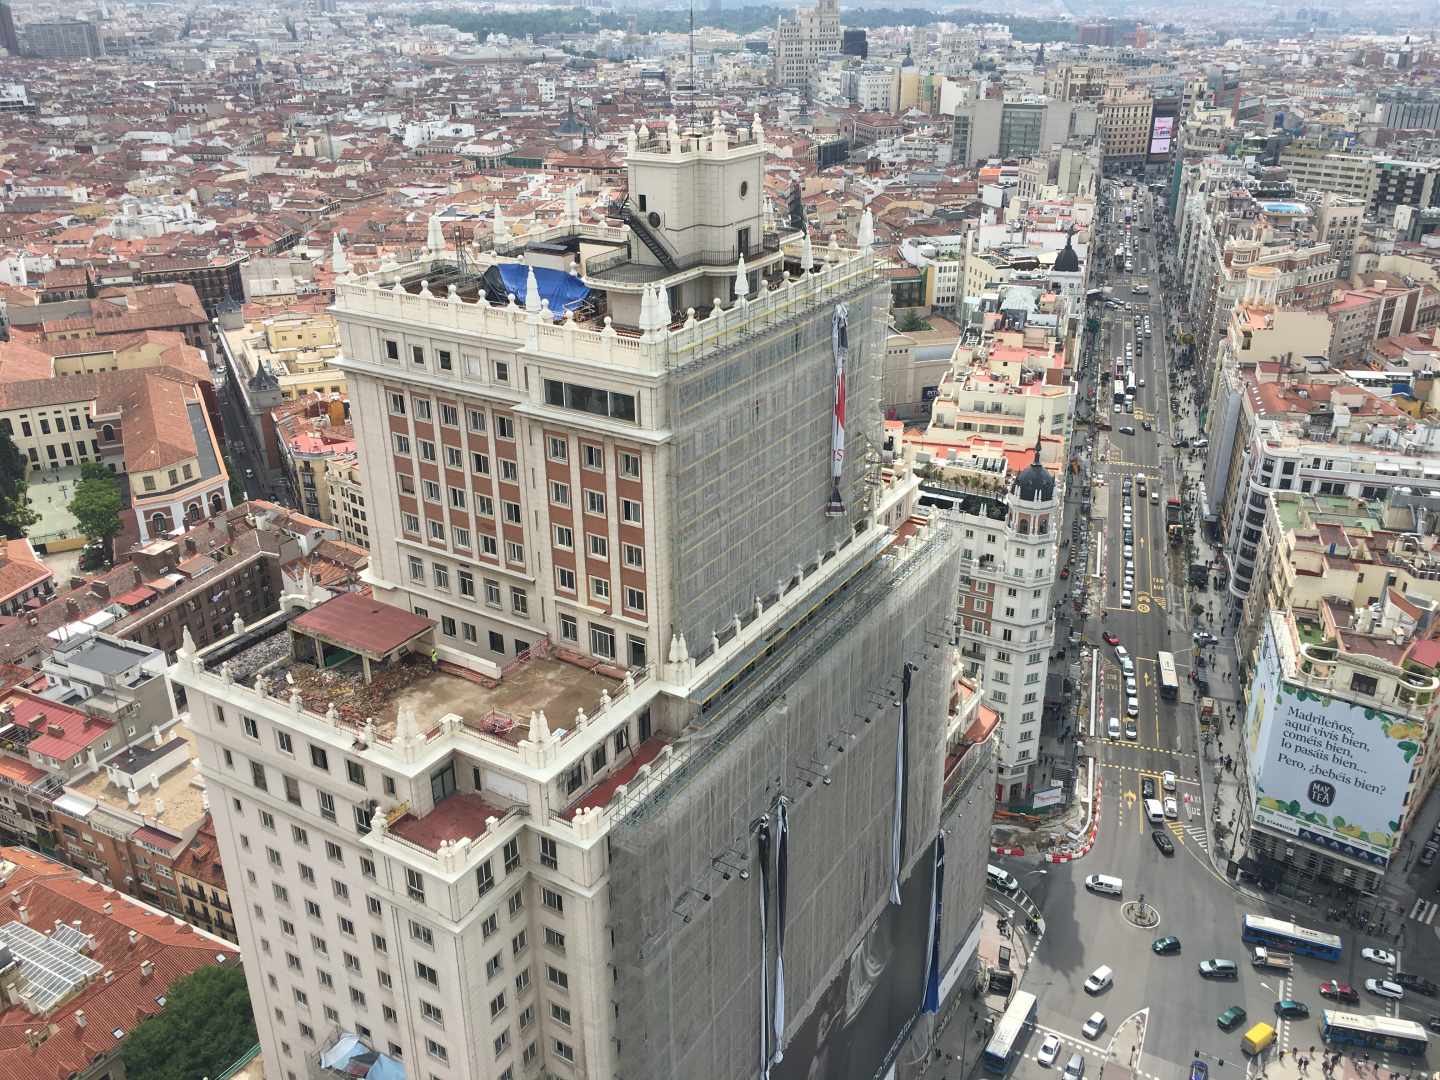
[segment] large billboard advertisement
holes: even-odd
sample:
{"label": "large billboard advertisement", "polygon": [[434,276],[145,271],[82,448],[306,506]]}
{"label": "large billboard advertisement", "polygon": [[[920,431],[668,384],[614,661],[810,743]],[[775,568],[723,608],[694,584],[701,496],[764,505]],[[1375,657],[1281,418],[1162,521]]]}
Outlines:
{"label": "large billboard advertisement", "polygon": [[1174,115],[1155,114],[1153,118],[1148,152],[1150,159],[1154,160],[1168,158],[1173,141],[1176,119]]}
{"label": "large billboard advertisement", "polygon": [[897,1042],[921,1007],[926,977],[926,951],[932,913],[934,842],[918,858],[901,890],[902,904],[888,904],[826,989],[808,1018],[785,1044],[783,1062],[770,1070],[771,1080],[872,1080],[890,1064]]}
{"label": "large billboard advertisement", "polygon": [[1347,857],[1382,867],[1386,865],[1396,844],[1413,762],[1420,748],[1424,725],[1285,681],[1272,629],[1267,626],[1246,719],[1250,780],[1254,793],[1255,823]]}

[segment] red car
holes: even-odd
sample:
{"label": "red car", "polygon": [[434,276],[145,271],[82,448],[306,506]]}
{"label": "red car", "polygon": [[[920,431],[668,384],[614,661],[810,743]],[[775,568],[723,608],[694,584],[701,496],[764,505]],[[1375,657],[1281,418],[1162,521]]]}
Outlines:
{"label": "red car", "polygon": [[1107,631],[1102,636],[1106,644],[1113,646],[1118,646],[1120,643],[1120,638],[1116,634]]}
{"label": "red car", "polygon": [[1360,1000],[1358,992],[1351,985],[1333,980],[1320,984],[1319,989],[1320,996],[1350,1004],[1357,1004]]}

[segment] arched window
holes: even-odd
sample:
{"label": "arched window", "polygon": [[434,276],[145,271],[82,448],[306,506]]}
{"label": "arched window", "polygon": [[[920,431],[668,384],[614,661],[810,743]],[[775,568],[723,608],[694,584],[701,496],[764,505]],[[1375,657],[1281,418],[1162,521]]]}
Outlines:
{"label": "arched window", "polygon": [[106,441],[113,441],[115,437],[114,428],[112,424],[103,424],[101,429],[102,439]]}
{"label": "arched window", "polygon": [[163,513],[157,512],[152,515],[151,522],[151,531],[152,535],[160,535],[166,532],[168,528],[168,520]]}

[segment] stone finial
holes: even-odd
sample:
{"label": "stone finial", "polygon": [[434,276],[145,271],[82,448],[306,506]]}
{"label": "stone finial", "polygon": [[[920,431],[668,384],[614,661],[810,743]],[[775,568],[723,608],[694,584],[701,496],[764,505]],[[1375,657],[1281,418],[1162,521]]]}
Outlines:
{"label": "stone finial", "polygon": [[744,253],[740,252],[737,262],[734,289],[737,301],[743,301],[749,294],[748,276]]}
{"label": "stone finial", "polygon": [[757,111],[753,116],[751,131],[752,137],[757,144],[764,144],[764,132],[760,116]]}
{"label": "stone finial", "polygon": [[231,623],[232,634],[242,634],[245,628],[245,623],[243,617],[237,612],[234,616]]}
{"label": "stone finial", "polygon": [[270,683],[269,678],[263,674],[256,676],[253,683],[253,687],[257,695],[264,696],[268,694]]}
{"label": "stone finial", "polygon": [[511,235],[501,204],[496,202],[493,212],[493,242],[496,247],[502,246],[510,241]]}
{"label": "stone finial", "polygon": [[679,127],[676,117],[672,114],[668,117],[666,122],[667,144],[668,152],[672,155],[679,155],[681,151]]}
{"label": "stone finial", "polygon": [[525,309],[529,312],[539,313],[541,307],[541,299],[535,274],[534,268],[530,266],[527,270],[525,298]]}
{"label": "stone finial", "polygon": [[712,113],[711,136],[711,151],[725,151],[728,147],[727,133],[720,113],[718,109]]}
{"label": "stone finial", "polygon": [[340,236],[338,230],[332,235],[331,258],[331,269],[337,276],[347,274],[350,269],[348,258],[341,244]]}
{"label": "stone finial", "polygon": [[659,331],[667,330],[672,320],[672,315],[669,305],[668,291],[657,283],[654,287],[654,330]]}
{"label": "stone finial", "polygon": [[857,245],[863,253],[869,253],[873,247],[875,239],[873,213],[867,206],[862,215],[857,231]]}
{"label": "stone finial", "polygon": [[573,225],[578,223],[579,219],[578,197],[575,187],[570,187],[565,190],[565,212],[567,224]]}
{"label": "stone finial", "polygon": [[407,707],[402,707],[397,710],[395,737],[397,742],[409,741],[418,735],[418,724],[415,709]]}
{"label": "stone finial", "polygon": [[633,154],[637,151],[639,139],[636,129],[632,127],[626,130],[626,149],[629,154]]}
{"label": "stone finial", "polygon": [[633,692],[636,686],[636,682],[633,672],[626,670],[623,681],[627,693]]}
{"label": "stone finial", "polygon": [[588,725],[589,718],[582,707],[577,707],[575,721],[576,729],[581,729]]}
{"label": "stone finial", "polygon": [[734,629],[738,637],[744,627],[743,625],[741,617],[738,613],[734,615],[733,620]]}
{"label": "stone finial", "polygon": [[689,662],[691,658],[688,648],[688,644],[684,633],[682,632],[679,636],[680,661],[683,663]]}
{"label": "stone finial", "polygon": [[388,828],[388,819],[383,809],[377,805],[373,811],[370,818],[370,826],[373,833],[378,836],[384,836]]}
{"label": "stone finial", "polygon": [[827,249],[827,253],[826,257],[828,262],[835,263],[840,262],[841,254],[837,236],[832,235]]}
{"label": "stone finial", "polygon": [[421,286],[418,295],[424,298],[433,298],[433,294],[429,287],[428,279],[422,279]]}
{"label": "stone finial", "polygon": [[333,724],[340,720],[340,715],[336,704],[332,701],[327,707],[325,715],[327,721]]}
{"label": "stone finial", "polygon": [[445,251],[445,242],[441,220],[439,214],[432,214],[429,218],[427,230],[427,249],[433,253],[439,253]]}
{"label": "stone finial", "polygon": [[720,641],[718,636],[719,635],[712,631],[711,638],[711,651],[712,655],[719,652],[720,647]]}
{"label": "stone finial", "polygon": [[192,634],[188,624],[182,628],[182,643],[181,647],[177,652],[180,657],[186,659],[194,657],[198,651]]}
{"label": "stone finial", "polygon": [[812,271],[815,264],[814,261],[813,248],[808,229],[803,235],[801,246],[800,264],[802,271],[807,272]]}
{"label": "stone finial", "polygon": [[541,746],[548,742],[550,738],[547,720],[543,711],[531,711],[528,734],[529,741],[537,746]]}
{"label": "stone finial", "polygon": [[600,696],[599,711],[603,712],[609,709],[612,703],[612,699],[607,689],[602,689]]}
{"label": "stone finial", "polygon": [[289,694],[288,701],[291,710],[298,713],[302,710],[303,702],[302,696],[298,689],[292,689]]}
{"label": "stone finial", "polygon": [[668,663],[679,663],[679,657],[678,653],[679,647],[679,643],[678,634],[672,634],[671,642],[668,650],[667,657]]}

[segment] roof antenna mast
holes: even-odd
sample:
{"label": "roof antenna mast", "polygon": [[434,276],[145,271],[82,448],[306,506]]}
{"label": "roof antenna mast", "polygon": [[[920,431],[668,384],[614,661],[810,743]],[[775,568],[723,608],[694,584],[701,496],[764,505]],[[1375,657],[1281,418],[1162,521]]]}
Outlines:
{"label": "roof antenna mast", "polygon": [[689,30],[688,53],[690,85],[690,97],[688,111],[689,117],[693,120],[695,101],[697,90],[695,75],[694,35],[695,23],[694,0],[690,0],[689,7]]}

